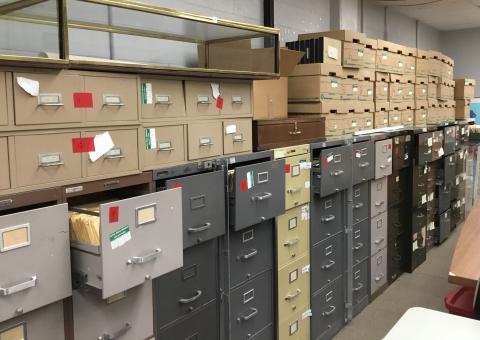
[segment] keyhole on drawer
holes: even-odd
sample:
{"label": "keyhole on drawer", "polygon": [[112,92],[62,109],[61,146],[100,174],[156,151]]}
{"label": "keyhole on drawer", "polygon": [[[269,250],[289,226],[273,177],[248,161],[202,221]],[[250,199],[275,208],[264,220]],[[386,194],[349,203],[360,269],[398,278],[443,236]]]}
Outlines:
{"label": "keyhole on drawer", "polygon": [[296,257],[296,254],[295,253],[291,255],[292,258]]}
{"label": "keyhole on drawer", "polygon": [[188,309],[189,312],[192,312],[194,309],[191,305]]}
{"label": "keyhole on drawer", "polygon": [[249,274],[248,272],[246,275],[247,278],[250,278],[251,276],[250,272]]}
{"label": "keyhole on drawer", "polygon": [[292,310],[296,310],[297,308],[297,306],[296,305],[292,305]]}
{"label": "keyhole on drawer", "polygon": [[201,243],[202,242],[202,238],[198,238],[197,241],[197,243]]}

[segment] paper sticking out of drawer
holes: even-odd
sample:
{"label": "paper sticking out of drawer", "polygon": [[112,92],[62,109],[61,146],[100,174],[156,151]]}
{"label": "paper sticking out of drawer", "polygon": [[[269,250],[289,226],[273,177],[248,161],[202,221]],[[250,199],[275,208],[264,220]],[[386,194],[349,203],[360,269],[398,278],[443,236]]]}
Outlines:
{"label": "paper sticking out of drawer", "polygon": [[99,214],[100,210],[98,204],[90,206],[84,206],[80,208],[72,208],[73,211],[69,211],[70,233],[71,240],[96,246],[100,246],[100,216]]}
{"label": "paper sticking out of drawer", "polygon": [[26,328],[26,324],[24,323],[19,324],[21,325],[14,326],[5,330],[0,330],[0,340],[22,340],[26,339],[25,334]]}

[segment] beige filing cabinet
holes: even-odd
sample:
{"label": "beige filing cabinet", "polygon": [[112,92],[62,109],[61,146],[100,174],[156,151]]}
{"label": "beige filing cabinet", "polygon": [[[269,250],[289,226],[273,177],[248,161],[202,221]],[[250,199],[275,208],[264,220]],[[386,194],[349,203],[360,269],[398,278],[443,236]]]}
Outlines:
{"label": "beige filing cabinet", "polygon": [[8,121],[7,102],[7,93],[6,76],[5,72],[0,72],[0,126],[3,126],[8,125]]}
{"label": "beige filing cabinet", "polygon": [[167,125],[163,126],[151,125],[153,126],[147,125],[140,131],[143,131],[139,137],[139,145],[141,156],[143,159],[143,169],[155,169],[171,165],[176,165],[187,161],[186,139],[186,125],[180,124],[178,125]]}
{"label": "beige filing cabinet", "polygon": [[204,121],[202,122],[188,124],[188,156],[189,160],[194,160],[204,158],[208,158],[223,155],[223,144],[222,121]]}
{"label": "beige filing cabinet", "polygon": [[8,149],[7,138],[0,138],[0,190],[6,189],[10,188],[10,178],[8,158]]}
{"label": "beige filing cabinet", "polygon": [[183,82],[180,80],[170,80],[153,78],[147,77],[149,78],[142,78],[140,86],[141,110],[141,118],[145,120],[155,120],[164,118],[179,117],[183,117],[186,115],[185,104],[185,99],[183,89]]}
{"label": "beige filing cabinet", "polygon": [[252,150],[252,120],[248,118],[244,118],[245,119],[225,120],[223,122],[223,150],[225,155],[248,152]]}

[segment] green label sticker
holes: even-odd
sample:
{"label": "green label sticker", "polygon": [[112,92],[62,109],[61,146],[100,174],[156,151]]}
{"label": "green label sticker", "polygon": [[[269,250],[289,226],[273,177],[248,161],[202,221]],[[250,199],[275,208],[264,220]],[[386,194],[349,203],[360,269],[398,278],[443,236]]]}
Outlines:
{"label": "green label sticker", "polygon": [[157,148],[156,133],[156,132],[155,128],[146,128],[145,131],[145,145],[147,150],[155,149]]}
{"label": "green label sticker", "polygon": [[141,85],[141,89],[142,103],[145,104],[153,104],[152,84],[150,83],[142,83]]}
{"label": "green label sticker", "polygon": [[115,231],[109,235],[109,239],[111,246],[112,250],[113,250],[122,246],[126,243],[131,240],[131,235],[130,230],[128,225],[125,226]]}

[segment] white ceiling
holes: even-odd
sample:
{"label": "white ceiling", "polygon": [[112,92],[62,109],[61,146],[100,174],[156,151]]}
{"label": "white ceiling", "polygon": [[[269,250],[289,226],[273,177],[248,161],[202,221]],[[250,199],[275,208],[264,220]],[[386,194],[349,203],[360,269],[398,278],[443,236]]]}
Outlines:
{"label": "white ceiling", "polygon": [[373,1],[377,4],[390,7],[410,17],[414,18],[439,30],[457,30],[469,28],[480,27],[480,0],[388,0],[386,1]]}

